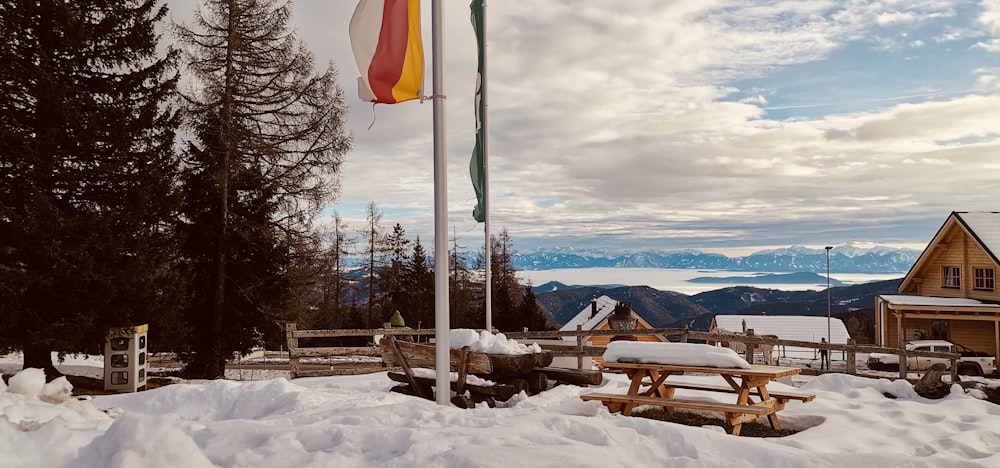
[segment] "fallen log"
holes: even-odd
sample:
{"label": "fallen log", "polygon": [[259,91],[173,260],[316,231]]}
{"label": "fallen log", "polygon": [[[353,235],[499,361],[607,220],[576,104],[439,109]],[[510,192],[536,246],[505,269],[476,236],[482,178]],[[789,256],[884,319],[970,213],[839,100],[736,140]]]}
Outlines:
{"label": "fallen log", "polygon": [[[507,354],[491,354],[479,352],[469,352],[467,359],[467,373],[490,375],[490,374],[505,375],[522,374],[531,372],[538,362],[551,362],[553,357],[549,351],[538,353],[517,355]],[[435,346],[424,344],[396,341],[399,351],[411,367],[436,368]],[[400,366],[399,361],[388,338],[383,338],[379,343],[383,360],[388,367]],[[456,372],[460,370],[461,350],[451,349],[449,354],[450,371]]]}
{"label": "fallen log", "polygon": [[[500,383],[493,385],[477,385],[466,382],[465,389],[472,395],[474,399],[483,400],[488,397],[498,400],[504,401],[523,391],[527,392],[529,390],[527,381],[521,380],[520,382],[512,381],[508,383]],[[393,381],[403,383],[409,383],[406,374],[399,372],[388,372],[387,375]],[[424,377],[413,376],[415,381],[418,385],[434,386],[436,383],[435,379]],[[457,382],[450,382],[451,389],[456,391]]]}
{"label": "fallen log", "polygon": [[586,370],[565,368],[547,367],[536,367],[533,372],[542,373],[546,375],[549,379],[560,383],[564,383],[582,386],[597,385],[601,384],[603,380],[603,373],[599,370]]}

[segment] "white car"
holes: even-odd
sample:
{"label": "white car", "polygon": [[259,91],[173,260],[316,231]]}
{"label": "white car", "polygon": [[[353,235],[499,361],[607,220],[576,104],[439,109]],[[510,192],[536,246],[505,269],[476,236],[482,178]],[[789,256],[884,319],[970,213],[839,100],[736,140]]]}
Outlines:
{"label": "white car", "polygon": [[[955,344],[944,340],[918,340],[907,343],[905,347],[908,351],[918,351],[952,353],[958,353],[960,356],[957,363],[958,367],[958,373],[964,375],[988,375],[996,372],[996,358],[986,353],[975,351],[959,344]],[[871,353],[868,360],[868,367],[873,370],[880,371],[899,371],[899,356],[895,354]],[[942,358],[907,356],[907,368],[911,370],[924,370],[936,363],[943,363],[946,367],[950,367],[950,360]]]}

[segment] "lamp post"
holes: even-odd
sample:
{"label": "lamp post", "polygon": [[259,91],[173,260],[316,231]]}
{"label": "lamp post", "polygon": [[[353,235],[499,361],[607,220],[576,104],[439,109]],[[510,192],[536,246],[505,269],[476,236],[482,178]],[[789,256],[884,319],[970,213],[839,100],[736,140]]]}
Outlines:
{"label": "lamp post", "polygon": [[827,293],[827,317],[828,331],[827,342],[831,344],[831,307],[830,274],[830,252],[834,246],[825,246],[826,254],[826,259]]}

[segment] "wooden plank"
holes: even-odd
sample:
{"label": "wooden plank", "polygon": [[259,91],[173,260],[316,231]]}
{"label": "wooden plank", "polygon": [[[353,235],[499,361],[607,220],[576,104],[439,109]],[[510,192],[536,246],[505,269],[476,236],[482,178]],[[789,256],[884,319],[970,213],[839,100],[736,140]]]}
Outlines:
{"label": "wooden plank", "polygon": [[[378,367],[362,367],[358,368],[340,368],[321,370],[300,370],[297,376],[298,378],[307,377],[321,377],[332,376],[355,375],[370,374],[378,372],[383,372],[387,370],[386,368]],[[398,370],[401,368],[394,368]]]}
{"label": "wooden plank", "polygon": [[603,380],[603,373],[599,370],[589,370],[549,367],[535,367],[534,372],[544,373],[550,380],[565,383],[584,386],[601,384]]}
{"label": "wooden plank", "polygon": [[[695,383],[689,383],[674,381],[668,379],[664,384],[673,388],[708,391],[719,392],[732,393],[735,391],[728,385],[722,385]],[[809,402],[815,400],[815,395],[809,394],[788,392],[776,391],[768,389],[769,396],[785,400],[797,400],[805,402]],[[756,388],[752,388],[749,394],[759,396],[759,392]]]}
{"label": "wooden plank", "polygon": [[760,365],[751,365],[751,369],[733,368],[720,368],[710,367],[688,366],[665,364],[647,364],[633,363],[607,362],[602,366],[609,369],[617,369],[627,371],[637,369],[656,369],[660,371],[701,373],[710,374],[745,376],[761,376],[776,379],[788,376],[796,375],[802,372],[800,368],[774,366]]}
{"label": "wooden plank", "polygon": [[468,372],[468,360],[470,352],[470,346],[465,346],[460,349],[458,368],[458,377],[455,388],[455,391],[460,395],[464,394]]}
{"label": "wooden plank", "polygon": [[380,347],[319,347],[297,348],[293,351],[290,351],[290,354],[295,357],[316,357],[339,356],[379,356],[381,353]]}
{"label": "wooden plank", "polygon": [[[411,367],[417,367],[435,369],[436,365],[435,346],[396,341],[402,355],[408,362]],[[484,353],[470,352],[468,358],[468,372],[475,374],[489,374],[494,372],[493,365],[488,355]],[[383,359],[387,366],[395,366],[400,364],[387,337],[379,341]],[[458,365],[460,358],[460,350],[450,350],[450,371],[458,371]]]}
{"label": "wooden plank", "polygon": [[581,394],[580,398],[586,401],[599,401],[617,404],[648,405],[709,411],[746,414],[761,416],[774,412],[773,402],[764,402],[751,405],[743,405],[683,399],[646,396],[634,396],[618,394],[600,393]]}
{"label": "wooden plank", "polygon": [[[507,400],[522,391],[527,391],[526,385],[522,386],[508,384],[478,385],[466,382],[466,388],[471,394],[483,397],[491,397],[503,401]],[[408,383],[405,374],[398,372],[388,372],[387,375],[393,381],[403,383]],[[415,376],[417,382],[423,385],[432,386],[436,384],[436,380],[431,378]],[[451,388],[455,390],[458,382],[451,382]]]}
{"label": "wooden plank", "polygon": [[381,341],[387,342],[391,348],[397,363],[401,366],[409,384],[416,395],[425,399],[434,400],[433,395],[425,391],[431,387],[425,387],[421,384],[417,382],[407,359],[402,353],[398,341],[391,337]]}

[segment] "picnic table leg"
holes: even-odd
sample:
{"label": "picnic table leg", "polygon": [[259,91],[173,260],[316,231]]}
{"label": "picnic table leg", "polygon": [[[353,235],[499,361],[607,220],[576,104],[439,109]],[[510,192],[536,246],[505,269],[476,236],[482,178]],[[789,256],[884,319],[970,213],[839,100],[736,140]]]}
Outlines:
{"label": "picnic table leg", "polygon": [[[781,430],[781,426],[777,416],[777,412],[780,408],[776,407],[774,412],[768,413],[768,419],[772,429]],[[762,402],[767,401],[771,398],[767,390],[766,385],[758,385],[757,388]]]}

